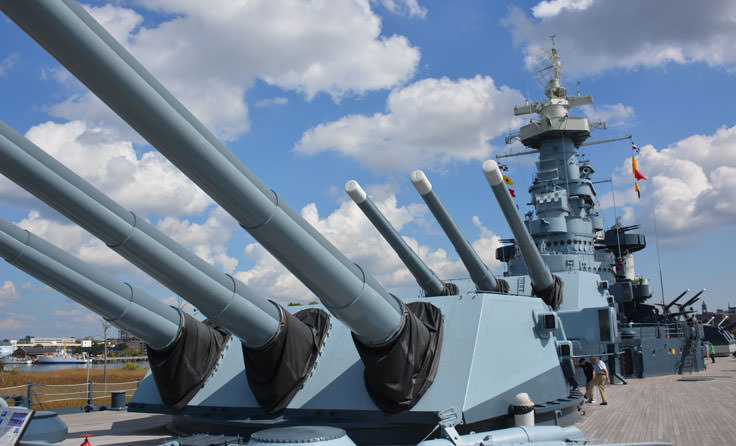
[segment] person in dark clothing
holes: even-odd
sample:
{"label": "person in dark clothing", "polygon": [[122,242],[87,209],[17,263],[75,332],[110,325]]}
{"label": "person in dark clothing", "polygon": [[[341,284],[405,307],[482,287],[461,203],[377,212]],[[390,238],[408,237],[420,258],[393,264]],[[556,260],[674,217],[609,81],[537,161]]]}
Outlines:
{"label": "person in dark clothing", "polygon": [[586,390],[584,396],[586,402],[591,403],[596,403],[593,399],[593,385],[594,371],[593,366],[584,358],[579,359],[579,364],[582,368],[586,378],[586,384],[585,386]]}

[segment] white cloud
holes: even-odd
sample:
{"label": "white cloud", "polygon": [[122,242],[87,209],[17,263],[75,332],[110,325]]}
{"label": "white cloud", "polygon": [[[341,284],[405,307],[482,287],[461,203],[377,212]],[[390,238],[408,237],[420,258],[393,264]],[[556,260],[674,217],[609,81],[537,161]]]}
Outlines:
{"label": "white cloud", "polygon": [[125,260],[100,241],[75,224],[63,224],[57,221],[43,217],[38,211],[30,211],[28,217],[17,223],[18,226],[51,243],[82,260],[101,267],[126,268],[131,267]]}
{"label": "white cloud", "polygon": [[494,149],[488,141],[519,125],[510,112],[514,105],[522,103],[523,97],[519,92],[504,86],[498,88],[490,77],[477,76],[471,79],[461,79],[454,81],[447,78],[422,80],[391,92],[387,101],[387,113],[377,113],[372,116],[350,115],[333,122],[319,125],[305,132],[295,147],[295,151],[310,155],[330,150],[356,159],[377,171],[401,170],[430,167],[450,162],[486,159]]}
{"label": "white cloud", "polygon": [[0,60],[0,77],[5,76],[10,69],[12,69],[15,64],[19,58],[19,56],[16,52]]}
{"label": "white cloud", "polygon": [[14,283],[11,281],[5,280],[0,288],[0,306],[3,306],[19,300],[20,296],[17,291]]}
{"label": "white cloud", "polygon": [[195,307],[188,302],[182,298],[176,295],[172,295],[168,297],[163,299],[162,298],[162,302],[168,305],[173,306],[181,310],[190,314],[194,312]]}
{"label": "white cloud", "polygon": [[219,208],[216,208],[203,224],[192,223],[188,220],[181,220],[174,217],[167,217],[157,222],[157,227],[174,240],[187,247],[195,254],[212,265],[220,265],[228,273],[232,273],[238,264],[238,260],[227,255],[226,245],[232,233],[233,228],[237,227],[235,220]]}
{"label": "white cloud", "polygon": [[378,3],[394,14],[413,16],[421,18],[426,18],[427,10],[419,5],[417,0],[371,0],[375,3]]}
{"label": "white cloud", "polygon": [[[87,327],[87,330],[103,334],[106,321],[99,315],[89,310],[78,304],[73,303],[69,305],[75,308],[68,310],[58,310],[54,312],[56,317],[54,327],[55,330],[60,330],[64,333],[72,333],[79,330],[79,327]],[[108,332],[108,336],[113,336],[113,332]],[[115,329],[114,325],[109,327]]]}
{"label": "white cloud", "polygon": [[633,107],[618,103],[619,104],[596,106],[588,105],[581,107],[585,115],[592,121],[600,120],[606,122],[608,127],[617,127],[630,125],[629,119],[633,118],[635,114]]}
{"label": "white cloud", "polygon": [[[83,121],[74,121],[64,124],[49,122],[37,125],[27,132],[26,137],[52,156],[123,206],[141,214],[154,213],[160,215],[196,214],[204,212],[212,203],[211,199],[156,151],[149,151],[138,157],[130,142],[117,140],[100,128],[88,127]],[[8,196],[17,200],[18,190],[4,177],[0,182],[0,197]]]}
{"label": "white cloud", "polygon": [[484,226],[482,222],[478,216],[473,216],[472,221],[475,226],[480,230],[480,238],[472,243],[473,248],[486,265],[492,270],[496,269],[501,263],[495,256],[496,250],[500,245],[500,237]]}
{"label": "white cloud", "polygon": [[[110,5],[89,8],[90,12],[149,70],[186,106],[220,137],[231,140],[249,129],[248,108],[244,100],[245,91],[258,79],[282,88],[301,92],[309,99],[323,92],[338,100],[344,96],[397,86],[412,76],[419,60],[419,52],[402,36],[381,36],[381,19],[372,12],[368,0],[344,0],[325,2],[306,2],[299,0],[257,0],[246,2],[219,1],[215,3],[196,1],[147,0],[139,3],[144,7],[174,17],[151,27],[142,24],[141,15],[131,10]],[[68,119],[84,119],[95,123],[110,122],[120,128],[120,123],[89,93],[79,94],[77,89],[77,94],[51,108],[51,112]],[[414,0],[392,2],[412,14],[421,10]]]}
{"label": "white cloud", "polygon": [[593,2],[593,0],[551,0],[547,1],[542,1],[532,8],[532,13],[535,17],[540,18],[552,17],[558,15],[564,10],[586,10]]}
{"label": "white cloud", "polygon": [[554,34],[567,71],[575,75],[592,75],[614,68],[630,69],[659,67],[669,63],[685,64],[701,62],[711,66],[732,69],[736,66],[736,47],[730,43],[736,40],[734,21],[736,15],[736,3],[730,0],[713,0],[705,6],[689,0],[676,0],[665,3],[627,0],[613,2],[600,0],[554,0],[540,2],[532,9],[533,19],[518,8],[513,8],[505,21],[510,28],[517,44],[523,44],[528,64],[532,63],[535,53],[550,46],[548,36]]}
{"label": "white cloud", "polygon": [[0,330],[5,331],[16,331],[24,329],[28,329],[33,328],[36,318],[35,316],[24,315],[15,313],[4,313],[3,316],[5,317],[0,317]]}
{"label": "white cloud", "polygon": [[[302,208],[301,215],[352,261],[360,265],[387,289],[392,290],[409,287],[417,288],[416,282],[392,249],[353,202],[345,200],[336,211],[325,217],[320,217],[315,203]],[[256,262],[254,268],[236,273],[236,277],[266,295],[273,296],[283,301],[307,301],[315,299],[314,295],[259,245],[254,243],[245,247],[245,254]],[[467,277],[467,271],[459,260],[449,257],[444,249],[432,249],[424,245],[420,245],[415,238],[403,237],[406,242],[441,279]],[[389,194],[374,200],[375,204],[398,231],[407,225],[414,223],[427,211],[424,205],[416,204],[398,206],[395,195]],[[498,263],[492,258],[498,238],[483,226],[476,217],[474,221],[481,231],[481,238],[472,244],[493,269]]]}
{"label": "white cloud", "polygon": [[[237,223],[220,208],[215,208],[202,224],[170,217],[162,218],[157,224],[158,228],[167,235],[209,263],[217,266],[229,273],[237,267],[238,260],[228,255],[226,245]],[[27,218],[18,223],[19,226],[55,245],[84,261],[99,267],[111,269],[128,273],[134,272],[139,274],[138,270],[99,240],[75,224],[63,224],[57,221],[43,217],[36,211],[30,211]]]}
{"label": "white cloud", "polygon": [[285,97],[277,97],[273,98],[263,99],[255,103],[255,107],[269,107],[281,105],[285,105],[288,103],[288,99]]}
{"label": "white cloud", "polygon": [[616,198],[617,204],[631,206],[635,211],[626,215],[626,222],[642,222],[647,225],[651,220],[651,212],[654,211],[660,237],[666,240],[691,239],[693,235],[714,230],[720,227],[736,225],[736,209],[732,206],[736,201],[736,126],[719,128],[713,135],[693,135],[660,150],[650,145],[642,147],[638,159],[639,169],[649,180],[640,182],[642,199],[638,201],[632,185],[631,162],[629,158],[618,170],[617,183],[628,185],[623,194],[619,191]]}
{"label": "white cloud", "polygon": [[71,317],[76,316],[80,316],[82,313],[82,311],[78,309],[73,309],[71,310],[56,310],[54,311],[54,315],[59,316]]}

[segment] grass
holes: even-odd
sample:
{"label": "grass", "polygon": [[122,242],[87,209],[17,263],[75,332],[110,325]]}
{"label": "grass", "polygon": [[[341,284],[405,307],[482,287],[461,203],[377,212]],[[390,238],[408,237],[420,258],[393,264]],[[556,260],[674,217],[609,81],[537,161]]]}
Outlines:
{"label": "grass", "polygon": [[[35,409],[52,409],[72,407],[80,407],[86,405],[88,396],[87,369],[69,369],[65,370],[38,372],[20,372],[12,370],[0,373],[0,396],[26,395],[28,382],[32,382],[34,395],[33,400]],[[126,403],[135,391],[137,385],[136,380],[143,378],[149,368],[130,369],[107,369],[107,384],[104,383],[103,369],[90,369],[89,379],[93,382],[93,404],[98,405],[110,405],[110,391],[126,391]],[[8,403],[12,405],[12,398]]]}

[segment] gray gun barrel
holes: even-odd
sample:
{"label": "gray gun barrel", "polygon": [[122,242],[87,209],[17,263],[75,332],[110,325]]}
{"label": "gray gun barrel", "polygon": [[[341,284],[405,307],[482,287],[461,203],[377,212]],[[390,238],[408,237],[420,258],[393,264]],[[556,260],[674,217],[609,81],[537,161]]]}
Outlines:
{"label": "gray gun barrel", "polygon": [[259,296],[236,279],[219,271],[175,242],[151,225],[120,206],[4,123],[0,122],[0,172],[105,242],[108,246],[193,304],[204,314],[239,337],[247,345],[253,347],[263,345],[279,330],[281,312],[274,304]]}
{"label": "gray gun barrel", "polygon": [[176,340],[182,320],[179,311],[162,303],[146,293],[126,283],[122,283],[96,269],[48,242],[20,228],[0,217],[0,255],[9,263],[33,276],[101,316],[112,324],[131,333],[156,350],[162,350]]}
{"label": "gray gun barrel", "polygon": [[512,200],[496,162],[492,160],[487,160],[482,167],[486,178],[511,229],[516,242],[520,249],[530,277],[533,287],[538,290],[544,290],[553,286],[554,279],[549,269],[543,260],[528,230],[524,224],[521,215]]}
{"label": "gray gun barrel", "polygon": [[450,240],[468,271],[478,290],[489,291],[496,291],[500,288],[497,279],[477,254],[471,245],[463,235],[453,219],[437,195],[433,190],[432,186],[423,171],[417,170],[410,175],[411,181]]}
{"label": "gray gun barrel", "polygon": [[354,180],[349,180],[345,186],[345,190],[374,226],[394,250],[415,278],[417,282],[427,296],[435,296],[443,294],[445,288],[443,283],[406,243],[401,236],[370,199],[360,185]]}
{"label": "gray gun barrel", "polygon": [[403,314],[399,302],[358,266],[352,263],[257,178],[82,8],[74,2],[17,2],[2,0],[0,8],[28,34],[37,41],[130,125],[232,215],[250,234],[318,296],[324,305],[341,320],[365,343],[381,344],[394,336],[403,324]]}
{"label": "gray gun barrel", "polygon": [[690,289],[688,288],[670,302],[664,306],[663,313],[667,313],[671,307],[677,303],[682,297],[690,291]]}
{"label": "gray gun barrel", "polygon": [[677,305],[682,309],[696,302],[699,298],[706,290],[707,289],[703,288],[691,298],[688,301],[681,305]]}

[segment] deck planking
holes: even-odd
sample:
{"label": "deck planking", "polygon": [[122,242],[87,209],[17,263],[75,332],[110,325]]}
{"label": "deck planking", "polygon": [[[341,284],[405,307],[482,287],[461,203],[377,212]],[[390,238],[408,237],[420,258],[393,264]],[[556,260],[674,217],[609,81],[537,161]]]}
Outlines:
{"label": "deck planking", "polygon": [[[658,441],[671,441],[677,446],[693,445],[708,446],[736,445],[736,358],[730,357],[717,358],[715,365],[708,362],[706,371],[689,374],[628,380],[628,385],[619,384],[607,386],[608,406],[584,404],[584,413],[576,425],[588,437],[595,438],[602,443]],[[708,381],[680,381],[684,378],[713,378]],[[600,402],[597,388],[594,397]]]}
{"label": "deck planking", "polygon": [[[736,357],[717,358],[716,364],[709,364],[706,371],[690,374],[628,380],[628,385],[619,384],[607,386],[609,405],[605,406],[585,404],[583,408],[584,412],[576,426],[588,437],[598,439],[597,443],[641,442],[648,441],[672,441],[677,446],[697,445],[702,446],[715,446],[736,445]],[[121,412],[105,411],[87,414],[70,414],[60,416],[69,428],[69,435],[62,445],[80,445],[80,433],[89,433],[96,435],[90,439],[93,445],[125,444],[143,446],[160,444],[173,438],[166,429],[170,416]],[[680,381],[681,378],[712,377],[713,381]],[[596,389],[596,399],[600,400]]]}

